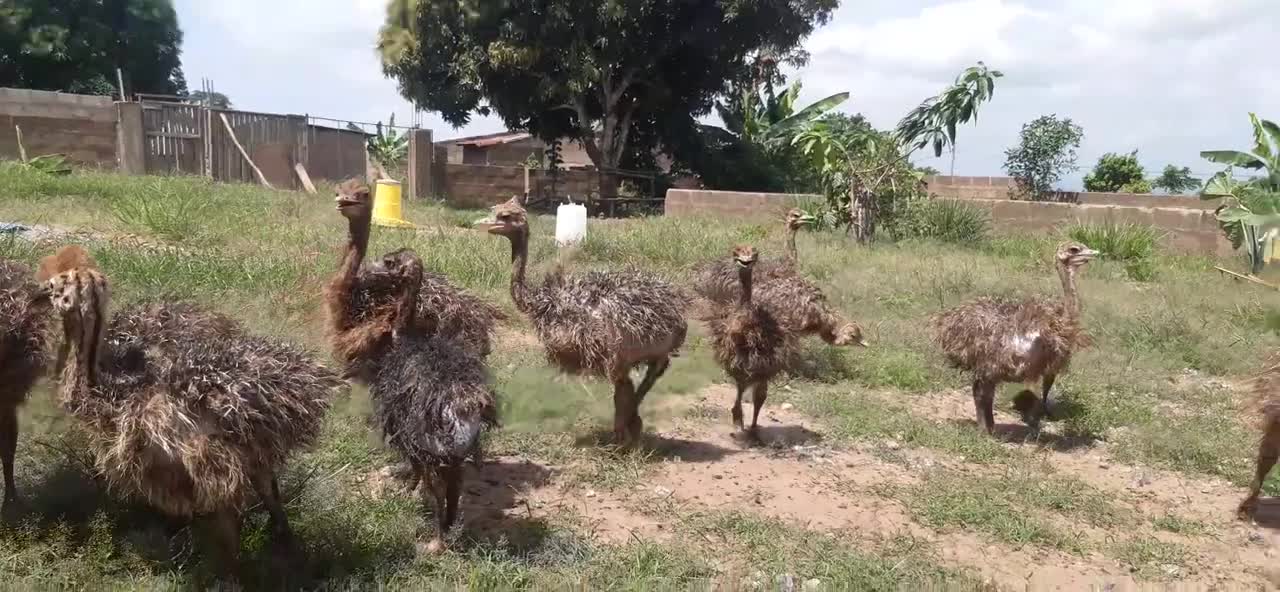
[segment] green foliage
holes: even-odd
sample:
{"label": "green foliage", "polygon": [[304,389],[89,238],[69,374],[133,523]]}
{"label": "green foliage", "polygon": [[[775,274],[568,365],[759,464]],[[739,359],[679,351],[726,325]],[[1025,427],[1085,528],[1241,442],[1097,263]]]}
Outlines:
{"label": "green foliage", "polygon": [[748,58],[765,50],[798,56],[799,43],[818,25],[827,22],[838,0],[799,0],[792,2],[645,0],[630,2],[586,2],[551,0],[533,10],[521,3],[486,0],[419,0],[392,3],[378,40],[384,73],[398,82],[402,95],[421,108],[439,112],[445,121],[456,126],[466,124],[474,113],[496,113],[510,129],[527,131],[543,139],[566,137],[581,140],[594,164],[600,169],[615,168],[637,147],[648,153],[659,146],[686,147],[697,135],[697,117],[710,111],[715,97],[731,82],[744,76]]}
{"label": "green foliage", "polygon": [[1160,176],[1151,181],[1151,185],[1157,189],[1162,189],[1173,194],[1181,194],[1201,187],[1202,181],[1192,176],[1189,166],[1179,168],[1171,164],[1165,166]]}
{"label": "green foliage", "polygon": [[990,229],[989,215],[985,210],[953,200],[922,198],[909,201],[900,213],[891,223],[886,225],[889,232],[897,240],[910,238],[931,239],[949,243],[972,245],[980,244],[987,239]]}
{"label": "green foliage", "polygon": [[384,127],[381,121],[377,123],[375,134],[367,139],[367,150],[372,158],[385,166],[391,166],[404,160],[408,154],[409,133],[398,133],[395,128],[395,117],[393,113],[389,119],[389,125]]}
{"label": "green foliage", "polygon": [[1152,226],[1139,224],[1107,222],[1102,224],[1077,224],[1069,228],[1067,233],[1070,238],[1102,252],[1102,259],[1122,262],[1129,277],[1136,281],[1150,281],[1154,279],[1155,271],[1154,259],[1161,234]]}
{"label": "green foliage", "polygon": [[976,66],[967,68],[958,76],[953,84],[937,96],[927,99],[909,113],[899,122],[896,132],[900,141],[915,150],[931,145],[935,156],[941,156],[944,148],[950,147],[954,159],[957,126],[976,120],[979,107],[993,98],[996,78],[1002,77],[1003,73],[997,70],[991,70],[980,60]]}
{"label": "green foliage", "polygon": [[1084,136],[1082,128],[1068,118],[1060,118],[1053,114],[1040,117],[1022,126],[1019,144],[1007,150],[1004,169],[1017,180],[1023,196],[1035,200],[1045,199],[1065,173],[1076,170],[1076,152]]}
{"label": "green foliage", "polygon": [[128,92],[179,94],[187,91],[180,61],[182,35],[171,0],[123,0],[112,2],[93,0],[26,0],[0,3],[0,86],[103,95],[117,93],[116,67],[122,70]]}
{"label": "green foliage", "polygon": [[1137,149],[1127,154],[1106,153],[1100,158],[1092,171],[1084,177],[1084,187],[1087,191],[1104,192],[1147,193],[1151,192],[1151,185],[1145,178],[1145,171],[1137,158]]}
{"label": "green foliage", "polygon": [[[1227,169],[1211,178],[1202,192],[1202,199],[1223,199],[1224,203],[1217,211],[1217,217],[1224,232],[1236,249],[1245,245],[1253,273],[1258,273],[1264,265],[1262,250],[1267,240],[1280,235],[1280,126],[1271,121],[1259,119],[1254,113],[1249,113],[1254,130],[1253,153],[1230,150],[1204,151],[1201,156],[1210,161],[1227,165]],[[1236,166],[1262,171],[1263,176],[1244,182],[1237,182],[1232,175]]]}
{"label": "green foliage", "polygon": [[187,95],[186,99],[189,103],[205,105],[219,109],[228,109],[232,107],[232,103],[228,96],[220,92],[193,91]]}
{"label": "green foliage", "polygon": [[20,169],[46,175],[68,175],[72,172],[72,168],[63,155],[57,154],[35,156],[29,159],[25,162],[18,162],[8,163],[5,165]]}

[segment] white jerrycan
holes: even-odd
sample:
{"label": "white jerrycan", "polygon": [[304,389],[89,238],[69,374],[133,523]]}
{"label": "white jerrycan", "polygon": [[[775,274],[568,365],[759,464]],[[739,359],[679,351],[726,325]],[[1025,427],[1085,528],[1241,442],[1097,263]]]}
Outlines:
{"label": "white jerrycan", "polygon": [[558,205],[556,215],[555,239],[558,246],[568,246],[582,241],[586,237],[587,211],[585,205],[575,204],[571,202]]}

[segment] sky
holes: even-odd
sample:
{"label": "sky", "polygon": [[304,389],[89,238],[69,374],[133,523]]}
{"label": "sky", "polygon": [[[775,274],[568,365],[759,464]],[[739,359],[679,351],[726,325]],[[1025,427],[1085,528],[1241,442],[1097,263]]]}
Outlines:
{"label": "sky", "polygon": [[[980,60],[1004,72],[991,103],[983,106],[976,123],[958,130],[956,175],[1001,175],[1005,150],[1016,143],[1021,125],[1045,113],[1069,117],[1084,128],[1085,137],[1078,154],[1081,170],[1062,180],[1063,188],[1079,189],[1080,179],[1103,153],[1139,150],[1139,159],[1152,177],[1167,164],[1187,166],[1198,175],[1210,175],[1220,167],[1199,158],[1201,149],[1247,149],[1251,144],[1250,110],[1280,120],[1280,68],[1273,59],[1275,32],[1280,30],[1280,0],[846,0],[830,21],[804,42],[812,60],[792,77],[803,81],[802,103],[845,90],[852,95],[840,110],[861,113],[879,128],[890,128],[912,107],[943,89],[962,69]],[[395,82],[383,77],[373,45],[384,14],[385,0],[175,0],[184,35],[183,67],[193,91],[207,77],[241,109],[280,113],[299,113],[365,122],[384,120],[394,112],[398,123],[411,122],[411,108],[397,93]],[[457,131],[430,112],[421,119],[440,139],[503,130],[497,119],[477,117]],[[913,160],[948,172],[949,157],[935,160],[930,156]]]}

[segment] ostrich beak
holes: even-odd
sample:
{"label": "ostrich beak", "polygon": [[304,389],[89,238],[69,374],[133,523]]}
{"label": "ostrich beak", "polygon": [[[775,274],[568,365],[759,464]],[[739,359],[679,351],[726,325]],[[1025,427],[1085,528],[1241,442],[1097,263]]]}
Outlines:
{"label": "ostrich beak", "polygon": [[798,219],[802,225],[811,226],[817,223],[817,219],[815,216],[809,214],[805,214]]}
{"label": "ostrich beak", "polygon": [[357,205],[359,202],[350,196],[342,195],[337,195],[335,199],[336,208],[340,210],[345,207],[350,206]]}
{"label": "ostrich beak", "polygon": [[1080,256],[1088,260],[1094,259],[1094,258],[1102,256],[1102,252],[1092,249],[1087,248],[1080,252]]}
{"label": "ostrich beak", "polygon": [[859,338],[856,342],[857,345],[861,347],[865,348],[869,347],[869,343],[863,338]]}

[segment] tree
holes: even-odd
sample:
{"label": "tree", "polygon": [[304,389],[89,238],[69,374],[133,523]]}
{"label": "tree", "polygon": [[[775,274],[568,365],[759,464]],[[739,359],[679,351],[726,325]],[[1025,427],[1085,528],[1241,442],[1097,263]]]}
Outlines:
{"label": "tree", "polygon": [[954,167],[956,149],[955,144],[958,125],[976,121],[978,110],[982,103],[990,101],[994,93],[995,79],[1003,76],[1002,72],[990,69],[980,60],[976,66],[967,68],[958,76],[953,84],[938,95],[927,99],[905,116],[898,126],[897,131],[900,140],[907,144],[914,144],[913,149],[920,149],[932,143],[936,157],[941,156],[944,147],[949,148],[951,157],[950,174],[954,175]]}
{"label": "tree", "polygon": [[[651,0],[584,2],[573,0],[546,0],[535,4],[514,0],[420,0],[392,3],[378,42],[384,73],[397,81],[402,95],[421,108],[436,111],[451,125],[464,125],[474,113],[496,113],[510,129],[527,131],[546,141],[565,136],[580,141],[596,167],[606,172],[618,168],[641,138],[653,148],[695,135],[697,117],[710,112],[714,98],[724,92],[728,83],[746,76],[749,58],[765,51],[795,59],[797,46],[816,26],[828,20],[838,0],[793,0],[786,2],[746,2],[742,0]],[[601,195],[615,194],[618,180],[606,173],[601,176]],[[637,134],[638,125],[649,128]]]}
{"label": "tree", "polygon": [[1162,189],[1172,194],[1180,194],[1201,187],[1202,181],[1192,176],[1189,166],[1179,168],[1170,164],[1165,166],[1160,176],[1151,181],[1153,188]]}
{"label": "tree", "polygon": [[1006,151],[1005,170],[1018,181],[1020,192],[1035,200],[1045,199],[1065,172],[1076,171],[1077,150],[1083,138],[1083,129],[1068,118],[1059,118],[1054,114],[1040,117],[1022,126],[1019,145]]}
{"label": "tree", "polygon": [[[1280,127],[1271,121],[1258,118],[1255,113],[1250,113],[1254,142],[1253,151],[1217,150],[1200,152],[1202,157],[1215,163],[1226,164],[1227,168],[1209,179],[1202,193],[1202,198],[1208,200],[1223,199],[1224,203],[1215,212],[1224,232],[1235,248],[1246,247],[1253,273],[1258,273],[1264,265],[1262,249],[1266,242],[1280,235]],[[1236,166],[1261,171],[1263,175],[1244,182],[1236,181],[1233,173]]]}
{"label": "tree", "polygon": [[1100,158],[1092,171],[1084,177],[1084,187],[1086,191],[1103,192],[1144,193],[1150,193],[1152,184],[1145,179],[1145,171],[1137,158],[1137,149],[1132,152],[1127,154],[1106,153]]}
{"label": "tree", "polygon": [[371,158],[385,167],[391,167],[407,158],[409,134],[397,132],[395,126],[395,116],[391,113],[388,126],[384,127],[380,120],[376,125],[376,133],[367,139],[367,150]]}
{"label": "tree", "polygon": [[0,2],[0,86],[107,95],[117,92],[117,68],[121,69],[127,91],[179,95],[187,92],[180,61],[182,35],[171,0],[25,0],[21,2]]}
{"label": "tree", "polygon": [[229,109],[232,105],[231,101],[225,94],[218,92],[194,91],[187,95],[187,102],[195,104],[201,104],[220,109]]}

